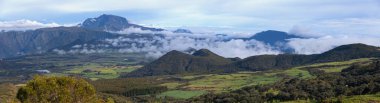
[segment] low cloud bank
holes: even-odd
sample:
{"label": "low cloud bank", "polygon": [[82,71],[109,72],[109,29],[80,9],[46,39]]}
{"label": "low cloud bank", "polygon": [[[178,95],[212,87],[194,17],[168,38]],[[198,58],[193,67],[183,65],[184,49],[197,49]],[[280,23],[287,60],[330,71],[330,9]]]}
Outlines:
{"label": "low cloud bank", "polygon": [[[200,49],[205,48],[210,50],[222,56],[227,57],[238,57],[243,58],[254,55],[271,54],[278,54],[282,51],[274,50],[271,46],[255,40],[231,39],[231,37],[227,35],[222,35],[203,33],[205,34],[199,33],[192,34],[186,33],[174,33],[170,31],[164,31],[156,32],[144,30],[137,28],[129,28],[115,33],[124,34],[118,38],[104,40],[101,44],[89,44],[75,45],[70,48],[70,50],[60,50],[56,49],[54,51],[60,54],[71,53],[93,53],[116,52],[123,53],[144,52],[148,54],[146,56],[150,57],[157,58],[172,50],[187,51],[190,53],[189,50],[194,49]],[[139,35],[151,35],[147,37],[132,38],[129,36],[137,33]]]}
{"label": "low cloud bank", "polygon": [[357,19],[353,18],[351,19],[335,20],[331,20],[323,21],[319,23],[309,24],[294,26],[289,32],[289,33],[298,35],[306,37],[311,37],[307,39],[291,39],[287,44],[289,47],[294,49],[296,54],[317,54],[322,53],[329,50],[341,45],[351,44],[356,43],[361,43],[374,46],[380,46],[380,30],[375,28],[379,28],[378,24],[380,24],[380,19]]}
{"label": "low cloud bank", "polygon": [[11,30],[20,31],[27,30],[31,30],[40,28],[51,27],[55,27],[62,26],[56,23],[42,23],[37,21],[22,19],[24,20],[7,21],[0,21],[0,30],[8,31]]}
{"label": "low cloud bank", "polygon": [[[147,57],[157,58],[172,50],[187,51],[193,49],[200,49],[205,48],[225,57],[236,57],[245,58],[250,56],[268,54],[281,54],[283,52],[270,45],[252,39],[250,40],[237,39],[233,36],[227,35],[219,35],[211,33],[196,33],[192,34],[184,33],[174,33],[170,31],[162,31],[158,32],[142,30],[138,28],[129,28],[115,33],[124,34],[118,38],[104,40],[99,44],[85,44],[72,46],[70,50],[53,50],[56,52],[61,54],[70,53],[96,53],[117,52],[122,53],[145,52]],[[368,36],[344,35],[333,35],[319,34],[315,32],[295,27],[289,33],[310,38],[304,38],[290,39],[287,43],[283,44],[287,47],[292,48],[296,54],[315,54],[322,53],[340,45],[356,43],[362,43],[376,46],[380,46],[380,38]],[[131,38],[129,37],[134,34],[146,34],[151,36],[147,37]]]}
{"label": "low cloud bank", "polygon": [[351,36],[333,36],[327,35],[329,36],[317,37],[319,38],[301,39],[294,39],[290,40],[287,44],[288,45],[295,50],[295,53],[300,54],[317,54],[322,53],[329,50],[341,45],[357,43],[361,43],[369,45],[378,46],[380,46],[380,38],[373,37],[369,37]]}

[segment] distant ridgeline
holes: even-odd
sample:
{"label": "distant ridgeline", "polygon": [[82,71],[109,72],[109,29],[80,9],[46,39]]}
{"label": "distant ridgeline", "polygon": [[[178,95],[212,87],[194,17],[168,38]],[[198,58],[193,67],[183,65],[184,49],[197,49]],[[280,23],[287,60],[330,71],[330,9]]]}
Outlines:
{"label": "distant ridgeline", "polygon": [[163,29],[145,27],[138,25],[129,23],[125,18],[118,16],[104,14],[96,18],[88,18],[82,23],[72,27],[61,27],[43,28],[34,30],[20,31],[12,31],[0,32],[0,59],[3,58],[15,57],[24,55],[45,53],[46,52],[50,52],[56,49],[69,49],[74,46],[77,45],[89,44],[96,45],[103,42],[104,40],[117,38],[122,36],[126,38],[151,38],[153,35],[136,34],[126,35],[122,35],[112,32],[120,31],[129,28],[135,28],[143,30],[156,31],[163,31]]}
{"label": "distant ridgeline", "polygon": [[243,59],[229,58],[225,58],[218,55],[206,49],[201,49],[197,51],[191,55],[177,51],[173,51],[169,52],[160,58],[153,62],[135,71],[124,76],[129,77],[134,77],[149,76],[162,75],[185,74],[192,74],[215,73],[225,73],[241,71],[259,71],[271,69],[281,69],[308,64],[325,62],[342,61],[353,59],[364,58],[380,57],[380,48],[363,44],[350,44],[340,46],[328,51],[321,54],[305,55],[290,54],[270,55],[265,55],[253,56]]}
{"label": "distant ridgeline", "polygon": [[[120,49],[127,49],[131,48],[134,43],[138,48],[142,45],[146,45],[136,41],[143,40],[154,41],[154,38],[165,38],[165,35],[159,33],[162,31],[177,33],[180,35],[190,35],[194,33],[186,29],[179,29],[172,31],[156,28],[146,27],[130,23],[126,18],[118,16],[104,14],[94,18],[88,18],[78,25],[70,27],[61,27],[43,28],[34,30],[20,31],[4,31],[0,32],[0,59],[28,55],[47,53],[51,52],[56,53],[56,50],[72,51],[73,47],[78,47],[75,49],[92,49],[113,51],[117,51]],[[251,40],[253,39],[264,43],[271,46],[280,51],[287,53],[291,53],[295,50],[284,45],[289,39],[296,38],[302,38],[285,32],[270,30],[255,34],[251,37],[245,38],[238,38],[230,37],[226,34],[214,34],[217,36],[226,37],[222,40],[227,41],[236,39],[247,40]],[[117,39],[120,38],[127,38],[123,42],[124,47],[119,47],[114,44],[104,41],[108,40]],[[132,32],[127,35],[119,33],[121,31],[130,30],[128,29],[143,31],[149,31],[147,32]],[[160,46],[165,44],[154,43],[148,45]],[[90,47],[82,47],[84,44]],[[196,39],[205,39],[200,37]],[[135,41],[130,41],[131,40],[137,40]],[[91,47],[92,46],[98,46],[96,47]]]}

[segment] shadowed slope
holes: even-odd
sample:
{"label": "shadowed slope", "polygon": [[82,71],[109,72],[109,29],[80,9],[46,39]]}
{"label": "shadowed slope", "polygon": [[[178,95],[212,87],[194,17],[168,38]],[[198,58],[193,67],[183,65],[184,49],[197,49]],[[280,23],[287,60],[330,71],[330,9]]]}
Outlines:
{"label": "shadowed slope", "polygon": [[192,55],[186,54],[175,50],[171,51],[164,55],[160,58],[153,62],[141,68],[140,69],[129,74],[126,76],[133,77],[147,76],[160,75],[171,75],[175,74],[196,73],[203,73],[216,72],[220,72],[224,70],[217,69],[219,65],[220,66],[225,65],[231,63],[231,61],[218,55],[217,55],[206,49],[202,49],[197,51]]}

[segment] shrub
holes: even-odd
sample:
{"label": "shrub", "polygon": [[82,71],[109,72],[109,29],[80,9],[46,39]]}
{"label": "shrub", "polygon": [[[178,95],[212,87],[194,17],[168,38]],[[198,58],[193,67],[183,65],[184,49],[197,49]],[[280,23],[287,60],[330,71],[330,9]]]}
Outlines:
{"label": "shrub", "polygon": [[96,97],[96,92],[93,86],[84,80],[79,78],[71,77],[50,77],[40,76],[36,75],[38,76],[34,76],[32,80],[28,81],[25,87],[21,87],[18,91],[17,95],[17,99],[24,103],[87,103],[92,102],[90,103],[102,102]]}

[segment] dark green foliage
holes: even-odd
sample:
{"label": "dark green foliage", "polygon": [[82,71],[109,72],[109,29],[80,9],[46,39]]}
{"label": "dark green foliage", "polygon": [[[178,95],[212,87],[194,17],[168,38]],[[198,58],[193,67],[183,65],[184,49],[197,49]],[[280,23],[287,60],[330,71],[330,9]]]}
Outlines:
{"label": "dark green foliage", "polygon": [[311,62],[311,59],[315,56],[313,55],[301,55],[285,54],[282,54],[278,55],[265,55],[255,56],[249,57],[237,62],[232,64],[232,65],[237,67],[242,70],[260,71],[263,70],[272,69],[276,69],[287,68],[297,66],[306,64]]}
{"label": "dark green foliage", "polygon": [[233,63],[233,67],[237,67],[238,69],[255,71],[260,70],[277,69],[286,68],[303,65],[324,62],[331,62],[342,61],[361,58],[365,58],[380,57],[380,48],[363,44],[352,44],[348,45],[344,45],[340,46],[321,54],[307,55],[286,54],[274,55],[268,55],[252,56],[244,59],[235,63]]}
{"label": "dark green foliage", "polygon": [[159,83],[161,83],[153,78],[121,78],[119,79],[103,79],[95,81],[91,81],[91,84],[93,84],[97,90],[97,91],[105,93],[112,94],[127,96],[127,97],[134,96],[152,94],[157,94],[162,92],[168,90],[165,86],[159,86]]}
{"label": "dark green foliage", "polygon": [[344,45],[337,47],[331,50],[321,54],[316,57],[313,61],[316,62],[328,62],[339,61],[343,61],[353,59],[368,57],[380,57],[380,48],[363,44],[357,43],[359,44],[354,44]]}
{"label": "dark green foliage", "polygon": [[260,85],[248,87],[229,93],[217,94],[208,94],[191,100],[189,101],[206,102],[216,102],[220,103],[229,102],[249,102],[280,101],[295,100],[304,99],[315,100],[318,102],[331,102],[328,98],[344,96],[371,94],[375,93],[380,92],[380,61],[374,61],[373,63],[367,64],[360,64],[354,65],[344,70],[340,73],[321,73],[315,78],[311,79],[307,79],[293,78],[285,79],[276,83],[267,85]]}
{"label": "dark green foliage", "polygon": [[130,73],[126,76],[133,77],[149,76],[156,75],[171,75],[175,74],[194,73],[207,73],[220,72],[224,72],[223,69],[220,69],[222,65],[226,65],[232,62],[228,59],[227,59],[215,54],[210,51],[205,49],[202,49],[197,51],[192,55],[187,54],[177,51],[172,51],[166,54],[157,60],[147,65],[140,69]]}
{"label": "dark green foliage", "polygon": [[[242,71],[262,71],[272,69],[283,69],[298,66],[322,62],[341,61],[353,59],[363,58],[367,58],[380,57],[380,48],[372,46],[361,44],[350,44],[341,46],[321,54],[306,55],[290,54],[270,55],[266,55],[252,56],[241,60],[239,59],[230,59],[219,56],[206,49],[199,50],[192,55],[190,55],[177,51],[172,51],[166,54],[157,60],[134,72],[128,74],[127,76],[132,77],[136,77],[158,75],[165,75],[182,74],[191,73],[195,74],[206,73],[224,73]],[[318,72],[317,70],[312,72]]]}

